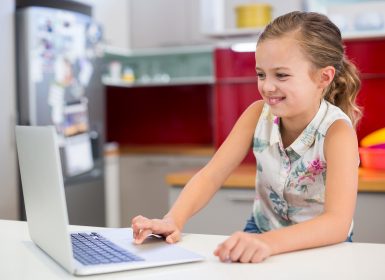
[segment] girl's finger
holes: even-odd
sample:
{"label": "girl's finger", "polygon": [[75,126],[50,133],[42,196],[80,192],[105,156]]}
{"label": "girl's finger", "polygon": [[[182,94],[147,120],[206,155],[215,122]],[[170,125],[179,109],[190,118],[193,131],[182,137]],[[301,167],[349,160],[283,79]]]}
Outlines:
{"label": "girl's finger", "polygon": [[141,244],[151,233],[152,235],[152,230],[150,229],[143,229],[145,230],[141,230],[139,234],[137,236],[135,240],[134,238],[134,243],[137,244]]}
{"label": "girl's finger", "polygon": [[145,220],[149,220],[148,219],[142,216],[137,216],[131,220],[133,221],[132,222],[131,227],[133,231],[133,235],[135,239],[139,233],[141,229],[144,229],[140,226],[144,223]]}
{"label": "girl's finger", "polygon": [[229,257],[232,262],[236,262],[239,261],[240,258],[244,252],[246,248],[245,248],[243,243],[238,239],[238,241],[230,251],[229,256]]}
{"label": "girl's finger", "polygon": [[243,251],[238,260],[242,263],[247,263],[251,262],[252,259],[255,254],[258,250],[254,247],[245,247]]}
{"label": "girl's finger", "polygon": [[225,241],[218,246],[217,256],[221,259],[220,260],[224,262],[227,261],[231,260],[230,257],[230,253],[231,251],[237,243],[238,241],[238,236],[235,234],[234,234]]}
{"label": "girl's finger", "polygon": [[175,231],[166,237],[166,242],[169,243],[174,243],[179,241],[180,239],[180,232],[177,230],[175,230]]}

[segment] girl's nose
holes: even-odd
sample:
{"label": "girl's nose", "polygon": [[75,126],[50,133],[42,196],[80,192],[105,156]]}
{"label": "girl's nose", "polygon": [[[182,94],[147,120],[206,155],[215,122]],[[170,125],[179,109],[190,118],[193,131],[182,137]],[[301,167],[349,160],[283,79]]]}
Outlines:
{"label": "girl's nose", "polygon": [[274,92],[276,89],[276,87],[273,81],[270,79],[266,77],[263,81],[260,82],[262,82],[261,87],[264,93],[265,92]]}

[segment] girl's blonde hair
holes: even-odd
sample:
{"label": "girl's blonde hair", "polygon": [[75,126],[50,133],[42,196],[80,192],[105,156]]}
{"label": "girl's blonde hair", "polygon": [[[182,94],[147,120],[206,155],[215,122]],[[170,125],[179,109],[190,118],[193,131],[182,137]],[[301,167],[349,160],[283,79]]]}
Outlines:
{"label": "girl's blonde hair", "polygon": [[257,45],[265,40],[282,37],[290,33],[294,34],[305,54],[312,63],[318,69],[328,66],[333,66],[336,71],[335,77],[329,86],[324,90],[323,95],[326,100],[342,109],[349,117],[355,128],[362,115],[361,109],[356,103],[356,98],[361,86],[358,70],[349,60],[345,55],[340,31],[336,25],[330,21],[327,16],[312,12],[300,12],[296,11],[278,17],[269,24],[266,27],[260,36]]}

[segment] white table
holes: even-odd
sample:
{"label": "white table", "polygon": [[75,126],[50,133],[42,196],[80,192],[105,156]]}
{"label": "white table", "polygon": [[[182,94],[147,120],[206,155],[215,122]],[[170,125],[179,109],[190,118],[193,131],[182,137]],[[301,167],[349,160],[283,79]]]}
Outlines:
{"label": "white table", "polygon": [[[212,254],[218,243],[224,240],[227,236],[211,235],[185,234],[180,245],[206,256],[207,259],[203,262],[177,265],[100,275],[83,277],[83,279],[144,279],[169,280],[176,279],[180,280],[197,279],[239,279],[243,280],[250,279],[302,279],[323,280],[334,279],[385,280],[385,244],[345,243],[321,248],[290,253],[274,256],[259,264],[222,263]],[[0,279],[60,279],[79,278],[69,274],[30,241],[26,222],[0,220]],[[71,226],[69,230],[83,230],[87,227]]]}

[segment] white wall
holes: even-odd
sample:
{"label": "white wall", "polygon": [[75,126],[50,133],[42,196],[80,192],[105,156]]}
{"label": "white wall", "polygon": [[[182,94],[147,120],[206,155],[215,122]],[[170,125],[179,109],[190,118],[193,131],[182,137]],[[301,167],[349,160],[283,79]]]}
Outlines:
{"label": "white wall", "polygon": [[130,44],[130,36],[129,27],[130,23],[129,18],[129,12],[130,0],[76,0],[79,2],[93,6],[93,15],[94,19],[102,25],[104,30],[104,38],[107,44],[117,47],[124,48],[129,48]]}
{"label": "white wall", "polygon": [[14,128],[16,112],[15,98],[16,94],[15,81],[15,69],[14,56],[15,52],[14,35],[14,0],[2,0],[0,3],[0,77],[0,219],[19,219],[19,194],[18,187],[16,155],[14,137]]}

